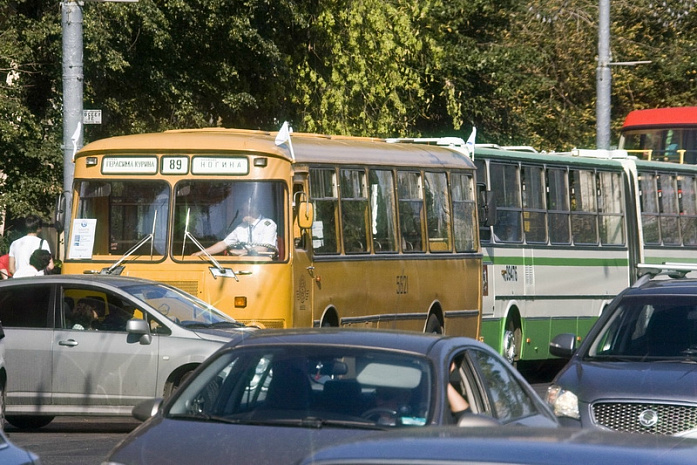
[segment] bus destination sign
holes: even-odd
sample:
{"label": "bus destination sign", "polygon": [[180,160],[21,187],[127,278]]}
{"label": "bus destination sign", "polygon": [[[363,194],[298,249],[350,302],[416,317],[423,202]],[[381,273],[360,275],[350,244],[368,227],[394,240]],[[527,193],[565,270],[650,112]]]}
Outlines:
{"label": "bus destination sign", "polygon": [[156,174],[158,169],[157,157],[142,156],[144,157],[104,157],[102,164],[102,174]]}
{"label": "bus destination sign", "polygon": [[192,161],[192,174],[207,175],[243,175],[248,174],[249,168],[248,159],[243,157],[237,157],[233,158],[227,157],[194,157]]}

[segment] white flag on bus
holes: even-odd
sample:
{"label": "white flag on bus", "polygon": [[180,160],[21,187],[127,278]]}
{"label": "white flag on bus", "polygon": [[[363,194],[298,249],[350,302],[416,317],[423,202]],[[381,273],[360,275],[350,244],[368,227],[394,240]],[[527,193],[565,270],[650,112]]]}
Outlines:
{"label": "white flag on bus", "polygon": [[291,140],[292,129],[289,125],[287,121],[285,121],[282,126],[277,135],[275,139],[275,144],[279,146],[287,142],[289,147],[291,158],[293,160],[295,159],[292,145]]}

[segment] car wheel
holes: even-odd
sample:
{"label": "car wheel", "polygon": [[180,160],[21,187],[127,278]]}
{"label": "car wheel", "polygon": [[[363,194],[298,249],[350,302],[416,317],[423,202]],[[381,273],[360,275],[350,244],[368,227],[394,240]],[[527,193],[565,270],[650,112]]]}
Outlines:
{"label": "car wheel", "polygon": [[520,354],[520,346],[522,339],[522,331],[520,327],[513,319],[509,318],[506,323],[506,327],[503,339],[503,355],[509,363],[514,364],[518,361]]}
{"label": "car wheel", "polygon": [[429,316],[426,326],[425,333],[430,333],[441,334],[443,333],[443,329],[437,316],[433,314]]}
{"label": "car wheel", "polygon": [[45,426],[49,424],[54,418],[54,416],[6,416],[7,422],[13,426],[19,429],[37,429]]}
{"label": "car wheel", "polygon": [[165,387],[164,396],[165,400],[168,398],[176,392],[179,388],[192,374],[194,370],[193,369],[183,373],[176,381],[168,383]]}

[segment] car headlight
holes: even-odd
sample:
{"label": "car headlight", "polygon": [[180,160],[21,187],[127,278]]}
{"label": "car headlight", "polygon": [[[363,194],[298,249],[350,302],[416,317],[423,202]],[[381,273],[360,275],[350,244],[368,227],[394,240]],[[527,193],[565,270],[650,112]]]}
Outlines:
{"label": "car headlight", "polygon": [[580,415],[578,405],[578,397],[573,392],[565,390],[557,385],[553,385],[548,388],[547,395],[547,403],[553,408],[554,414],[558,417],[569,417],[575,419],[580,419]]}

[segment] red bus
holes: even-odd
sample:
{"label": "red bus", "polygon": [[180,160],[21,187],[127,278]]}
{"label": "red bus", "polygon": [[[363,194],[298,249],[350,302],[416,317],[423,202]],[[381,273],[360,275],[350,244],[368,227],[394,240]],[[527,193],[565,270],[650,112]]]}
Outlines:
{"label": "red bus", "polygon": [[697,106],[692,107],[674,107],[638,110],[630,112],[626,118],[620,133],[619,149],[623,149],[642,158],[650,160],[670,161],[680,163],[697,164]]}

